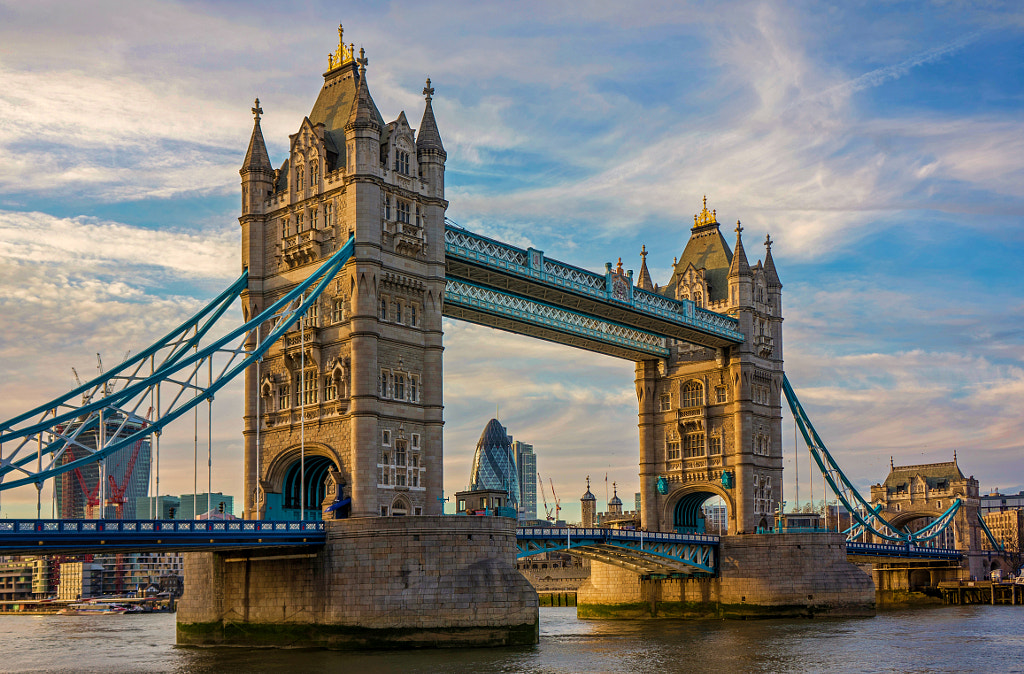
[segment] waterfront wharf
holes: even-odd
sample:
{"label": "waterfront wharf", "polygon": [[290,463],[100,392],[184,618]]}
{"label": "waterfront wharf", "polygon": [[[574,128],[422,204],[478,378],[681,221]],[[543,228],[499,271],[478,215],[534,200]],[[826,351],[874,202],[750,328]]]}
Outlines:
{"label": "waterfront wharf", "polygon": [[1019,584],[1012,581],[1005,582],[993,581],[971,581],[960,580],[956,581],[947,581],[939,583],[938,588],[942,595],[943,603],[948,605],[989,604],[1020,605],[1024,599],[1024,584]]}

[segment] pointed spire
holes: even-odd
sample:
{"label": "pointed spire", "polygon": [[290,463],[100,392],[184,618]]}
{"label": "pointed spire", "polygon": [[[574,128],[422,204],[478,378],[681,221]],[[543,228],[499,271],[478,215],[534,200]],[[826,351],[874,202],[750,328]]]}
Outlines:
{"label": "pointed spire", "polygon": [[427,77],[426,84],[423,90],[426,102],[423,116],[417,134],[416,143],[418,151],[429,150],[436,150],[445,155],[445,152],[432,109],[432,98],[434,93],[434,89],[431,85],[431,80]]}
{"label": "pointed spire", "polygon": [[768,287],[771,288],[781,288],[782,284],[778,276],[771,252],[771,247],[772,241],[769,233],[765,239],[766,254],[763,266]]}
{"label": "pointed spire", "polygon": [[650,276],[646,263],[647,250],[644,244],[641,251],[642,263],[637,282],[637,287],[653,292],[655,289]]}
{"label": "pointed spire", "polygon": [[260,120],[263,112],[258,98],[256,98],[252,110],[254,117],[254,127],[246,155],[241,168],[241,172],[262,169],[273,171],[261,129]]}
{"label": "pointed spire", "polygon": [[377,120],[376,107],[369,92],[365,74],[369,59],[365,57],[364,51],[361,47],[359,58],[355,60],[359,65],[359,80],[357,92],[347,121],[348,125],[356,124],[361,125],[380,126]]}
{"label": "pointed spire", "polygon": [[743,248],[741,236],[743,229],[739,220],[737,220],[737,225],[735,230],[737,234],[736,246],[733,255],[728,274],[729,278],[740,276],[750,276],[751,273],[748,261]]}

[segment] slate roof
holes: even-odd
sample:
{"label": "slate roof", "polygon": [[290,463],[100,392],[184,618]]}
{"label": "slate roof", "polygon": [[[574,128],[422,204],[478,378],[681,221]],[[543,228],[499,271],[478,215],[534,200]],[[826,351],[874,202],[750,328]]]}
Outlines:
{"label": "slate roof", "polygon": [[893,467],[886,479],[883,486],[893,491],[899,488],[907,489],[914,477],[919,476],[924,479],[929,489],[934,489],[942,483],[946,486],[954,482],[962,481],[966,479],[955,461],[941,463],[927,464]]}
{"label": "slate roof", "polygon": [[675,266],[671,280],[662,290],[663,294],[674,298],[679,278],[691,263],[695,269],[705,269],[705,278],[709,287],[708,298],[711,302],[728,299],[728,272],[733,256],[731,249],[720,231],[718,223],[713,223],[692,228],[690,237],[683,252]]}
{"label": "slate roof", "polygon": [[[353,105],[357,97],[360,79],[356,63],[351,62],[326,74],[324,84],[308,117],[313,125],[321,123],[325,125],[325,143],[329,154],[333,151],[337,157],[334,166],[330,166],[328,171],[346,162],[344,128],[349,120]],[[378,109],[367,91],[369,113],[383,129],[384,123]]]}

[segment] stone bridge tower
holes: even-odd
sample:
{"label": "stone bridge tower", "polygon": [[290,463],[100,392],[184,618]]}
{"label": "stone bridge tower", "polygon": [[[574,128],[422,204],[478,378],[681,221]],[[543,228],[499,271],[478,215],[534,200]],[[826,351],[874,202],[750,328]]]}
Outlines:
{"label": "stone bridge tower", "polygon": [[[979,522],[980,498],[979,483],[973,476],[967,477],[960,471],[955,454],[952,462],[899,466],[891,465],[890,473],[883,482],[871,486],[871,502],[874,507],[881,506],[880,514],[897,528],[918,531],[939,517],[959,499],[961,505],[950,526],[931,542],[938,547],[954,548],[965,553],[964,564],[972,577],[983,578],[987,571],[982,541],[985,534]],[[882,539],[869,535],[873,542],[884,543]]]}
{"label": "stone bridge tower", "polygon": [[703,210],[695,217],[690,237],[666,287],[653,287],[644,260],[637,285],[737,318],[747,341],[726,349],[712,349],[681,342],[673,342],[668,360],[637,362],[636,383],[639,404],[640,470],[643,525],[650,531],[703,531],[702,503],[714,496],[721,496],[727,507],[728,532],[734,534],[772,527],[782,491],[782,452],[781,399],[783,372],[782,329],[782,287],[772,258],[770,238],[766,239],[765,259],[751,268],[743,247],[741,226],[737,221],[735,251],[731,250],[721,232],[715,210],[708,211],[705,198]]}
{"label": "stone bridge tower", "polygon": [[385,124],[370,94],[366,73],[368,60],[340,39],[329,58],[322,88],[312,110],[290,137],[288,157],[276,170],[271,164],[260,127],[261,110],[257,100],[252,138],[242,168],[242,265],[249,270],[249,285],[243,301],[247,317],[264,308],[305,278],[354,235],[356,252],[302,322],[271,347],[261,364],[245,373],[245,516],[297,520],[303,505],[308,518],[319,518],[322,506],[351,497],[352,516],[439,514],[442,483],[442,344],[441,307],[444,279],[445,153],[431,107],[432,87],[427,79],[425,108],[418,130],[411,128],[403,111],[396,120]]}

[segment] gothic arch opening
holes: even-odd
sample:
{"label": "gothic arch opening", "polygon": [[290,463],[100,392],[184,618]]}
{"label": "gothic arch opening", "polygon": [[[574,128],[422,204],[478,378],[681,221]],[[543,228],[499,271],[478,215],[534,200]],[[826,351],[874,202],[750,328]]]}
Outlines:
{"label": "gothic arch opening", "polygon": [[326,480],[331,471],[337,469],[333,461],[324,456],[306,456],[304,470],[301,459],[297,459],[290,464],[286,470],[282,486],[280,519],[297,520],[303,516],[307,520],[322,520],[321,506],[326,496]]}
{"label": "gothic arch opening", "polygon": [[675,531],[679,533],[696,533],[725,534],[728,530],[729,515],[727,502],[718,494],[712,491],[694,491],[682,495],[676,502],[673,508],[673,526]]}

